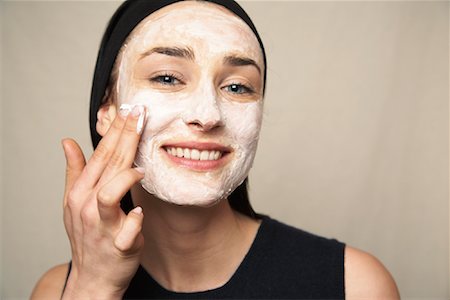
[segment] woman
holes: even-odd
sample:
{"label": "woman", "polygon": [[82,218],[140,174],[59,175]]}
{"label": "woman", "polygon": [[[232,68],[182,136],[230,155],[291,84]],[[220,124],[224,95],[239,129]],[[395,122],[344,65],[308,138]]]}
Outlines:
{"label": "woman", "polygon": [[72,250],[72,263],[52,268],[40,279],[33,293],[33,298],[94,299],[139,298],[351,298],[397,299],[398,294],[394,281],[384,267],[372,256],[336,241],[315,236],[254,213],[248,201],[245,182],[254,157],[261,124],[266,68],[265,52],[257,31],[244,11],[233,1],[130,1],[123,4],[113,17],[103,39],[97,63],[91,98],[91,132],[96,150],[87,163],[76,141],[67,139],[62,142],[67,161],[66,189],[64,199],[64,219]]}

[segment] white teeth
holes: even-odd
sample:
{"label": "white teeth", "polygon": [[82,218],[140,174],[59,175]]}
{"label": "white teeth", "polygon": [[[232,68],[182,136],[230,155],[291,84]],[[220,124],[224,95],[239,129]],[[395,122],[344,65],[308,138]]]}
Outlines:
{"label": "white teeth", "polygon": [[194,149],[192,150],[191,151],[191,159],[194,160],[199,160],[200,158],[200,154],[199,150],[195,149]]}
{"label": "white teeth", "polygon": [[182,158],[184,156],[184,152],[182,148],[177,148],[176,151],[176,156]]}
{"label": "white teeth", "polygon": [[184,151],[184,158],[189,159],[191,158],[191,151],[189,149],[185,148]]}
{"label": "white teeth", "polygon": [[220,151],[213,151],[193,149],[176,147],[167,147],[166,150],[169,154],[176,157],[189,159],[194,160],[217,160],[222,157],[222,152]]}
{"label": "white teeth", "polygon": [[215,152],[216,151],[210,151],[209,154],[208,160],[214,160]]}
{"label": "white teeth", "polygon": [[208,160],[209,156],[209,151],[204,150],[201,152],[200,159],[201,160]]}
{"label": "white teeth", "polygon": [[214,159],[217,160],[221,157],[221,152],[219,151],[215,151],[214,154]]}

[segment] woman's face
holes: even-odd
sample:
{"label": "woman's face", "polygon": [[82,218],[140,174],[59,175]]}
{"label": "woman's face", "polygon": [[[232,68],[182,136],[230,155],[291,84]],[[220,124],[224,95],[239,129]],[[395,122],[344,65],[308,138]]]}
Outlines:
{"label": "woman's face", "polygon": [[262,96],[264,67],[262,54],[258,41],[249,27],[239,18],[222,7],[210,3],[191,1],[182,1],[165,7],[146,18],[136,27],[121,53],[116,91],[118,104],[146,105],[148,119],[142,135],[135,164],[145,169],[145,177],[140,183],[149,192],[164,200],[181,205],[192,205],[209,206],[226,197],[246,178],[254,158],[261,125],[263,101]]}

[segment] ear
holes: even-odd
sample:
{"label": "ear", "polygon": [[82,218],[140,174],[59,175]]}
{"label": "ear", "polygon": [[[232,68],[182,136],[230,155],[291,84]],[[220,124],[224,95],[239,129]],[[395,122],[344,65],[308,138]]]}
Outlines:
{"label": "ear", "polygon": [[117,110],[115,105],[111,103],[108,103],[101,106],[97,113],[97,116],[96,131],[103,137],[109,129],[117,114]]}

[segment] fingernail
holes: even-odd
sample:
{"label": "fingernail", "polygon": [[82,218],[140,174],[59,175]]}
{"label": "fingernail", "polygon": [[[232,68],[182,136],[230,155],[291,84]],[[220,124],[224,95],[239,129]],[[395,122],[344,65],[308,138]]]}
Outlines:
{"label": "fingernail", "polygon": [[139,215],[141,215],[143,212],[142,208],[139,206],[136,207],[132,210],[134,214],[135,213]]}
{"label": "fingernail", "polygon": [[129,104],[121,104],[119,109],[119,113],[122,117],[126,118],[128,116],[132,109],[132,106]]}
{"label": "fingernail", "polygon": [[141,105],[135,105],[132,110],[132,116],[136,117],[141,115],[143,113],[144,109],[145,108]]}
{"label": "fingernail", "polygon": [[139,114],[139,117],[136,128],[137,134],[141,134],[141,133],[143,129],[146,113],[145,114],[145,109],[144,107],[139,105],[140,106],[136,106],[133,110],[133,114],[134,116],[138,116]]}

